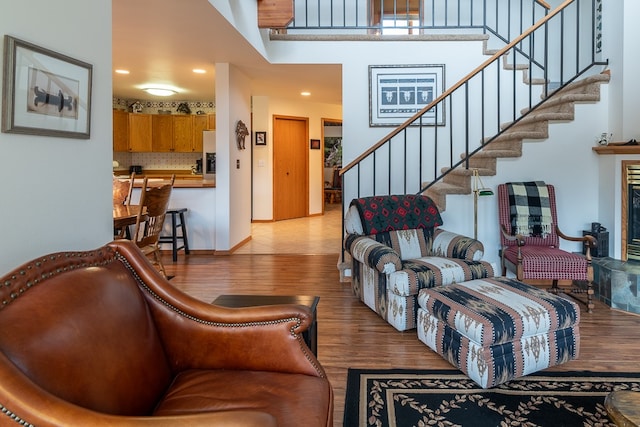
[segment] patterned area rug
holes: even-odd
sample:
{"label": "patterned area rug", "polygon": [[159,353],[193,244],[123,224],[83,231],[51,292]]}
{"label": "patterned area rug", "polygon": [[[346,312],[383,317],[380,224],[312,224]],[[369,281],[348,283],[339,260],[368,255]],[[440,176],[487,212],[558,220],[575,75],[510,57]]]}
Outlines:
{"label": "patterned area rug", "polygon": [[604,405],[605,395],[614,390],[640,390],[640,374],[587,372],[539,372],[507,383],[491,389],[482,389],[458,370],[373,370],[349,369],[348,374],[344,418],[344,427],[367,426],[388,427],[431,426],[471,426],[475,427],[492,426],[616,426],[608,418]]}

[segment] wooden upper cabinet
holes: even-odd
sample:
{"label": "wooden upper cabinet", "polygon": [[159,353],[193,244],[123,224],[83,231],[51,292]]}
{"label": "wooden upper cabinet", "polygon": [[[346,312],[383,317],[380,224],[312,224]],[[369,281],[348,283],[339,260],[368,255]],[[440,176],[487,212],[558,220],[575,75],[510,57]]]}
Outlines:
{"label": "wooden upper cabinet", "polygon": [[169,152],[173,151],[173,117],[170,115],[152,115],[152,134],[153,138],[152,147],[154,152]]}
{"label": "wooden upper cabinet", "polygon": [[113,151],[129,151],[129,113],[125,111],[121,110],[113,110]]}
{"label": "wooden upper cabinet", "polygon": [[258,0],[258,28],[270,28],[277,29],[286,28],[293,19],[293,8],[294,0]]}
{"label": "wooden upper cabinet", "polygon": [[203,131],[208,130],[209,128],[209,120],[208,115],[196,115],[194,117],[193,140],[193,151],[202,151],[203,147]]}
{"label": "wooden upper cabinet", "polygon": [[187,115],[181,116],[177,115],[173,117],[173,151],[178,152],[194,152],[193,147],[194,123],[193,118],[195,116]]}
{"label": "wooden upper cabinet", "polygon": [[203,131],[215,129],[215,114],[189,115],[174,115],[131,113],[120,110],[113,110],[113,151],[148,152],[201,152],[203,148]]}
{"label": "wooden upper cabinet", "polygon": [[152,152],[152,115],[146,114],[136,113],[134,114],[129,114],[129,151],[136,152]]}

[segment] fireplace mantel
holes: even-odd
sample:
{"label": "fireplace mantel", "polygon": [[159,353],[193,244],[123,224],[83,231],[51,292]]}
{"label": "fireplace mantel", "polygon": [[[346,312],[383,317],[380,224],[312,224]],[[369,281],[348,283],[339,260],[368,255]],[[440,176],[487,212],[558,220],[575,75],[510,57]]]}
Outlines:
{"label": "fireplace mantel", "polygon": [[599,155],[625,155],[640,154],[640,145],[624,145],[608,144],[610,145],[592,147],[592,150]]}

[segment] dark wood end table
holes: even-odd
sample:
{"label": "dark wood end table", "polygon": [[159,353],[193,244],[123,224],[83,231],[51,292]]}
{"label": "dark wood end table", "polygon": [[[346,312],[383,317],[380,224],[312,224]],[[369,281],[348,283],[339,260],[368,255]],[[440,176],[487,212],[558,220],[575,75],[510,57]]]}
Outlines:
{"label": "dark wood end table", "polygon": [[320,298],[317,296],[289,296],[267,295],[221,295],[212,302],[213,304],[225,307],[232,308],[249,307],[254,306],[288,304],[303,305],[309,307],[312,313],[312,322],[309,328],[303,332],[303,338],[313,354],[317,356],[317,306]]}

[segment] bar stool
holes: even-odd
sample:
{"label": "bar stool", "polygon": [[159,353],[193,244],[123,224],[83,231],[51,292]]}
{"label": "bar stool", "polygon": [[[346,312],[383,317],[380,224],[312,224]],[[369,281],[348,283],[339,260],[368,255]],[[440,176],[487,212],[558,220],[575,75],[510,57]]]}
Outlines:
{"label": "bar stool", "polygon": [[[177,262],[177,251],[184,248],[186,254],[190,253],[188,242],[185,218],[183,213],[187,212],[187,208],[168,209],[166,214],[171,216],[171,234],[166,236],[161,236],[158,243],[168,243],[172,244],[172,254],[173,262]],[[183,245],[178,247],[178,240],[182,240]],[[181,228],[181,235],[178,235],[178,228]],[[179,222],[177,221],[179,216]]]}

